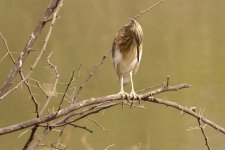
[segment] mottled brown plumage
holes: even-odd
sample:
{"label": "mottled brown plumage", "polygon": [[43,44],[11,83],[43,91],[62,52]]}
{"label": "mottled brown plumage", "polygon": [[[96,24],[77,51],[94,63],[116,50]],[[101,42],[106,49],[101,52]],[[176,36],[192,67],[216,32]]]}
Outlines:
{"label": "mottled brown plumage", "polygon": [[114,39],[112,49],[112,56],[115,69],[120,82],[121,87],[121,91],[118,93],[124,95],[128,95],[124,92],[123,88],[123,85],[130,81],[131,81],[132,88],[130,96],[136,97],[137,95],[134,90],[132,78],[132,74],[137,72],[141,58],[142,54],[143,38],[143,34],[141,25],[135,20],[131,19],[129,24],[126,25],[119,30]]}

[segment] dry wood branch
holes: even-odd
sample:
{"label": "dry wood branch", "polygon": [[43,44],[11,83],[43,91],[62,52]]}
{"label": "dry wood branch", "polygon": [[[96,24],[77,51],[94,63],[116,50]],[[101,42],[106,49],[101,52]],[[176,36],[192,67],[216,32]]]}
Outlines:
{"label": "dry wood branch", "polygon": [[29,54],[30,51],[32,47],[38,38],[41,32],[45,25],[47,20],[49,20],[52,15],[53,14],[55,10],[58,6],[61,0],[52,0],[51,4],[49,6],[46,10],[41,19],[37,25],[34,31],[31,35],[24,48],[19,57],[15,63],[14,67],[11,70],[7,78],[7,79],[4,84],[0,89],[0,101],[4,98],[1,96],[5,95],[5,93],[9,91],[10,87],[11,87],[16,76],[20,70],[26,59]]}
{"label": "dry wood branch", "polygon": [[[16,62],[14,67],[11,71],[9,76],[4,85],[0,90],[0,101],[6,96],[10,93],[16,89],[30,77],[33,71],[37,65],[41,58],[45,50],[53,29],[53,25],[54,25],[56,21],[56,17],[60,7],[61,7],[60,4],[62,4],[60,0],[56,1],[57,0],[53,0],[49,8],[45,11],[48,11],[48,9],[52,9],[55,10],[52,21],[47,34],[45,38],[44,43],[42,47],[41,51],[37,57],[35,61],[24,79],[20,81],[17,85],[10,90],[8,89],[10,88],[12,84],[14,79],[16,75],[19,71],[22,65],[25,60],[26,56],[25,58],[23,55],[25,52],[22,52],[20,56],[21,56],[17,62]],[[56,6],[53,4],[52,3],[57,2],[56,8],[50,8],[53,6],[51,5]],[[19,68],[18,68],[17,64],[19,60],[20,65]],[[14,71],[15,68],[18,71]],[[13,72],[13,75],[11,75],[11,72]],[[46,21],[46,17],[45,15],[45,19]],[[28,54],[28,51],[27,53],[26,57]],[[53,13],[52,11],[51,15]],[[33,41],[32,38],[31,41]],[[7,82],[11,81],[10,82],[10,83]],[[42,19],[41,21],[43,21]],[[57,8],[59,9],[56,9]]]}
{"label": "dry wood branch", "polygon": [[[109,95],[107,96],[87,99],[69,106],[69,107],[66,108],[61,110],[57,113],[53,113],[42,117],[33,119],[23,122],[13,125],[6,127],[0,129],[0,135],[1,135],[13,132],[30,127],[36,125],[48,122],[55,119],[66,115],[79,109],[89,106],[112,101],[116,101],[122,102],[122,96],[115,97],[114,95]],[[141,95],[140,96],[142,100],[152,102],[169,106],[173,107],[189,114],[197,118],[200,118],[199,114],[196,113],[185,107],[174,102],[169,101],[160,99],[158,98],[149,97],[149,96],[153,96],[157,94],[170,91],[177,91],[177,90],[190,87],[188,84],[179,84],[181,85],[169,86],[166,88],[160,88],[146,93]],[[225,129],[221,127],[213,122],[203,117],[201,117],[201,121],[211,126],[217,130],[218,131],[225,134]]]}
{"label": "dry wood branch", "polygon": [[[43,123],[48,122],[52,120],[68,114],[72,112],[81,108],[95,104],[98,104],[109,101],[113,101],[113,99],[118,100],[122,98],[121,96],[115,97],[114,95],[110,95],[108,96],[96,98],[93,98],[81,101],[72,105],[67,108],[61,110],[57,113],[53,113],[49,115],[27,121],[13,125],[8,127],[2,128],[0,130],[0,135],[17,131],[18,130],[24,129],[31,126],[36,125]],[[164,88],[157,89],[153,91],[146,93],[142,95],[141,96],[142,99],[147,98],[151,95],[159,94],[160,93],[167,91],[173,91],[178,89],[190,87],[186,84],[179,84],[181,85],[171,86],[166,89]]]}
{"label": "dry wood branch", "polygon": [[[25,80],[24,79],[24,76],[21,70],[19,70],[19,73],[22,80],[24,80],[24,83],[25,83],[26,86],[30,95],[30,97],[32,100],[35,106],[35,112],[37,117],[39,117],[39,105],[32,91],[28,81]],[[10,58],[14,64],[16,63],[15,60],[12,55],[11,51],[10,51],[8,46],[7,41],[0,32],[1,39],[3,40],[5,47],[7,51],[7,54],[9,54]]]}
{"label": "dry wood branch", "polygon": [[[26,77],[28,79],[34,69],[41,58],[43,53],[45,50],[51,34],[52,33],[53,25],[55,24],[57,15],[59,10],[62,5],[62,1],[60,1],[56,7],[56,10],[53,16],[53,18],[47,34],[45,38],[43,46],[40,53],[37,58],[30,71]],[[45,108],[43,108],[39,115],[39,106],[35,97],[34,97],[28,82],[24,77],[21,71],[19,71],[23,82],[24,81],[27,86],[28,90],[35,105],[37,117],[38,119],[41,114],[42,114]],[[32,129],[31,133],[28,139],[23,148],[24,149],[28,149],[31,145],[32,147],[31,143],[34,139],[34,136],[38,128],[38,127],[36,124]],[[54,70],[56,73],[56,84],[57,84],[59,76],[57,71],[55,67]],[[50,61],[48,61],[48,62],[51,66]],[[50,99],[49,101],[50,98],[48,97],[49,103]],[[56,86],[57,85],[53,86],[56,87]],[[52,89],[55,90],[55,89],[56,88]],[[46,134],[47,136],[47,133]]]}

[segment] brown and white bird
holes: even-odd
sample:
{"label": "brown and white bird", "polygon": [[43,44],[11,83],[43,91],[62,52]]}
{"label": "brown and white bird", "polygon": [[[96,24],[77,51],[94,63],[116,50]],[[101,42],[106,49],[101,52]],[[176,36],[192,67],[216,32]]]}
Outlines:
{"label": "brown and white bird", "polygon": [[[139,98],[134,89],[133,81],[132,77],[137,71],[138,70],[142,55],[143,39],[143,33],[141,25],[134,19],[131,18],[129,23],[120,29],[116,35],[113,42],[112,51],[112,57],[114,65],[115,70],[119,80],[121,89],[119,93],[117,94],[122,95],[123,98],[128,97],[134,99]],[[130,94],[127,94],[124,90],[124,85],[129,82],[130,80],[132,89]]]}

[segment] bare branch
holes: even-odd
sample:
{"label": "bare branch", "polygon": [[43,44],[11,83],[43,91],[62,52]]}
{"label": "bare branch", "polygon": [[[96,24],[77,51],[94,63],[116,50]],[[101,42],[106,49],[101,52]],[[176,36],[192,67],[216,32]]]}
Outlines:
{"label": "bare branch", "polygon": [[5,95],[5,93],[9,91],[10,87],[11,87],[16,76],[19,72],[24,63],[24,62],[29,54],[30,50],[38,38],[41,32],[45,25],[47,20],[51,17],[53,13],[58,6],[61,0],[52,0],[51,4],[49,6],[46,10],[44,14],[39,22],[36,27],[34,31],[31,35],[25,46],[18,59],[15,63],[14,67],[11,70],[7,78],[7,79],[4,84],[0,89],[0,100],[4,99],[3,98],[3,95]]}
{"label": "bare branch", "polygon": [[39,139],[32,143],[25,149],[23,150],[32,150],[36,148],[41,142],[42,140],[43,142],[43,140],[46,136],[51,130],[50,128],[46,127],[45,129],[39,138]]}
{"label": "bare branch", "polygon": [[[60,148],[60,140],[66,126],[71,126],[85,130],[91,133],[94,132],[85,126],[81,126],[76,124],[79,120],[86,118],[92,121],[104,131],[108,131],[95,120],[90,118],[89,116],[100,112],[120,104],[125,104],[144,109],[145,106],[133,105],[133,102],[137,103],[140,99],[134,99],[131,104],[127,102],[124,103],[122,95],[111,95],[83,100],[75,103],[82,90],[93,76],[100,66],[105,62],[106,58],[111,50],[105,55],[95,64],[86,78],[80,85],[78,89],[74,90],[72,95],[68,94],[72,83],[74,79],[74,70],[69,81],[66,85],[64,92],[60,93],[56,93],[56,88],[59,83],[59,74],[55,65],[50,60],[51,54],[47,59],[48,64],[55,74],[55,79],[51,93],[49,94],[45,91],[39,82],[31,78],[32,73],[41,59],[46,48],[53,29],[53,27],[58,17],[57,15],[61,6],[62,6],[63,0],[53,0],[46,10],[34,31],[31,35],[19,57],[17,60],[14,59],[6,40],[0,32],[0,36],[3,41],[7,51],[5,55],[1,58],[0,62],[9,55],[14,65],[9,74],[4,84],[0,89],[0,101],[5,97],[24,83],[27,86],[30,97],[34,104],[35,108],[36,118],[6,127],[0,129],[0,135],[10,133],[30,127],[32,127],[31,133],[26,143],[23,148],[30,150],[35,148],[38,146],[45,146],[57,149],[66,149],[64,148]],[[196,109],[185,107],[175,102],[153,97],[155,95],[166,92],[178,90],[191,87],[187,84],[181,84],[173,86],[169,85],[170,76],[167,76],[166,82],[162,85],[144,89],[137,92],[143,92],[157,87],[158,89],[147,92],[139,96],[143,102],[151,102],[172,107],[196,118],[200,129],[204,137],[206,147],[210,150],[208,139],[204,131],[204,128],[207,124],[225,135],[225,129],[222,127],[204,117],[199,112],[199,114],[195,111]],[[33,51],[32,47],[38,38],[46,23],[51,21],[51,23],[47,33],[42,47],[40,52],[31,67],[26,76],[23,75],[21,69],[30,52]],[[47,98],[46,102],[39,113],[39,105],[34,93],[32,91],[33,85],[28,82],[34,80],[38,86],[46,96]],[[62,94],[62,99],[60,99],[57,111],[55,112],[54,107],[52,112],[48,111],[48,115],[43,115],[55,93]],[[41,144],[47,134],[53,130],[60,131],[60,134],[57,142],[53,144],[52,143],[46,144]],[[134,20],[145,14],[150,12],[153,8],[158,6],[165,0],[159,0],[159,1],[145,10],[141,11],[140,13],[133,17]],[[14,81],[18,72],[21,77],[21,81],[11,88]],[[40,127],[44,127],[43,133],[35,140],[35,134]],[[71,103],[70,105],[63,109],[61,107],[64,101],[68,97]],[[105,150],[114,147],[115,143],[106,147]],[[20,135],[20,136],[30,131],[28,129]],[[141,149],[141,144],[139,142],[138,149]],[[56,129],[58,127],[64,127],[60,130]],[[79,67],[78,73],[79,75],[80,68]],[[126,99],[130,99],[129,95]],[[83,142],[87,145],[86,141]]]}
{"label": "bare branch", "polygon": [[[208,138],[205,133],[204,130],[205,125],[204,128],[201,124],[201,118],[200,118],[196,120],[198,121],[198,124],[199,125],[202,135],[204,136],[205,144],[208,150],[211,150],[209,145]],[[195,107],[194,109],[191,110],[195,112],[196,112],[196,111]],[[201,114],[200,113],[200,115],[201,115]]]}
{"label": "bare branch", "polygon": [[[41,51],[37,57],[35,61],[24,79],[19,82],[15,87],[10,90],[9,89],[12,84],[14,79],[16,75],[19,71],[26,57],[25,57],[23,57],[24,52],[22,52],[19,59],[15,64],[15,65],[13,69],[10,71],[14,73],[13,74],[12,76],[10,72],[10,74],[8,79],[5,83],[5,84],[0,90],[0,101],[6,96],[10,93],[16,89],[31,76],[32,73],[35,68],[40,60],[45,50],[53,29],[53,25],[54,25],[56,21],[56,17],[59,10],[60,9],[56,10],[53,17],[52,21],[47,34],[45,38],[44,43],[42,47]],[[59,0],[53,0],[52,3],[57,2],[56,8],[60,8],[61,7],[60,5],[61,1]],[[18,67],[17,65],[18,61],[21,65],[21,66]],[[33,40],[31,38],[31,40],[28,44],[31,42],[31,44]],[[7,83],[10,81],[11,81],[11,83]],[[52,9],[51,6],[50,6],[50,9]],[[17,70],[14,71],[14,68]],[[50,4],[54,6],[56,5]],[[28,51],[27,54],[26,56],[28,55]],[[49,9],[48,7],[47,11]],[[58,3],[59,1],[60,3]]]}
{"label": "bare branch", "polygon": [[[47,34],[45,39],[44,44],[41,51],[32,67],[32,68],[26,77],[27,79],[31,75],[32,71],[35,67],[39,61],[42,55],[45,50],[49,39],[52,31],[53,26],[55,23],[57,14],[59,10],[62,5],[62,1],[61,0],[59,4],[56,8],[56,10],[53,16],[52,22],[51,23],[51,27],[50,25],[49,30]],[[28,82],[24,77],[21,71],[19,70],[22,80],[23,82],[24,80],[27,87],[33,101],[35,105],[37,117],[38,119],[40,114],[41,115],[43,113],[42,111],[39,115],[39,106],[32,92]],[[36,126],[35,124],[34,127],[33,127],[30,135],[28,139],[23,148],[23,149],[27,149],[30,145],[33,140],[34,140],[34,136],[38,128],[37,124]],[[56,75],[56,82],[58,82],[57,78],[58,76],[56,68],[55,67]],[[41,109],[44,110],[44,109],[45,108]],[[47,133],[46,134],[47,136]]]}
{"label": "bare branch", "polygon": [[50,56],[51,58],[52,54],[50,54],[47,59],[47,61],[51,69],[53,69],[53,70],[55,73],[55,81],[53,87],[53,88],[50,95],[48,95],[48,98],[45,103],[43,107],[40,112],[40,114],[41,116],[46,109],[49,104],[50,101],[56,92],[56,87],[58,83],[59,78],[59,74],[57,70],[57,67],[53,65],[51,61],[50,60]]}
{"label": "bare branch", "polygon": [[4,43],[5,47],[7,51],[6,55],[0,60],[0,63],[4,57],[8,55],[10,55],[10,58],[15,65],[15,61],[13,57],[11,52],[10,51],[8,46],[7,41],[2,34],[1,32],[0,35],[0,36]]}
{"label": "bare branch", "polygon": [[35,134],[38,128],[38,126],[36,125],[32,128],[31,133],[23,148],[23,150],[26,150],[31,143],[34,139]]}
{"label": "bare branch", "polygon": [[[85,107],[111,101],[116,101],[116,100],[122,103],[122,96],[115,97],[114,95],[109,95],[107,96],[102,97],[87,99],[82,101],[74,104],[66,108],[61,110],[57,113],[53,113],[42,117],[33,119],[20,123],[6,127],[0,129],[0,135],[1,135],[13,132],[30,127],[31,126],[44,123],[58,118],[66,115],[72,112]],[[174,102],[169,101],[151,97],[148,96],[152,96],[165,92],[172,91],[176,91],[180,89],[186,88],[191,86],[184,84],[179,84],[181,85],[169,86],[166,88],[162,88],[140,95],[141,99],[145,101],[157,103],[173,107],[184,112],[189,114],[197,118],[200,118],[199,114],[196,113],[185,107]],[[213,122],[203,117],[201,117],[201,121],[211,126],[217,130],[218,131],[225,134],[225,129],[221,127]]]}
{"label": "bare branch", "polygon": [[95,120],[89,117],[86,117],[93,122],[98,126],[104,131],[109,131],[109,130],[105,128]]}
{"label": "bare branch", "polygon": [[71,84],[74,79],[74,77],[75,71],[73,71],[70,79],[69,82],[68,82],[65,90],[62,98],[59,104],[59,106],[57,112],[61,109],[61,106],[64,100],[68,90]]}
{"label": "bare branch", "polygon": [[170,101],[162,99],[151,97],[147,97],[142,99],[145,101],[152,102],[165,105],[168,106],[170,106],[174,108],[184,112],[198,119],[199,119],[206,124],[207,124],[212,127],[218,131],[219,131],[224,134],[225,134],[225,129],[222,127],[204,117],[200,115],[195,112],[192,111],[192,109],[185,107],[175,102]]}
{"label": "bare branch", "polygon": [[66,126],[64,126],[60,132],[56,145],[56,148],[59,148],[61,137]]}
{"label": "bare branch", "polygon": [[91,133],[93,133],[93,131],[84,126],[75,125],[75,124],[70,123],[67,125],[70,125],[76,128],[84,129],[85,130]]}
{"label": "bare branch", "polygon": [[155,7],[159,5],[161,3],[165,1],[166,0],[159,0],[159,1],[151,6],[145,10],[140,12],[140,13],[133,17],[133,19],[136,19],[144,14],[149,12],[150,11]]}
{"label": "bare branch", "polygon": [[110,51],[111,53],[111,49],[106,53],[107,54],[103,56],[100,61],[96,63],[94,67],[93,67],[91,72],[89,74],[85,80],[80,86],[74,95],[73,100],[72,98],[72,102],[73,104],[75,100],[76,100],[80,93],[83,88],[91,78],[97,70],[105,61],[105,60],[107,57],[109,53]]}

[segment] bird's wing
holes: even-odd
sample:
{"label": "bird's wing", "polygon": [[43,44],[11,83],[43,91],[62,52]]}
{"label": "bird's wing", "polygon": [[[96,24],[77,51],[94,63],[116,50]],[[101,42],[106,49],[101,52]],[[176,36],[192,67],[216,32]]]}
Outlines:
{"label": "bird's wing", "polygon": [[140,61],[140,40],[139,42],[138,38],[135,38],[137,50],[137,56],[138,64]]}

